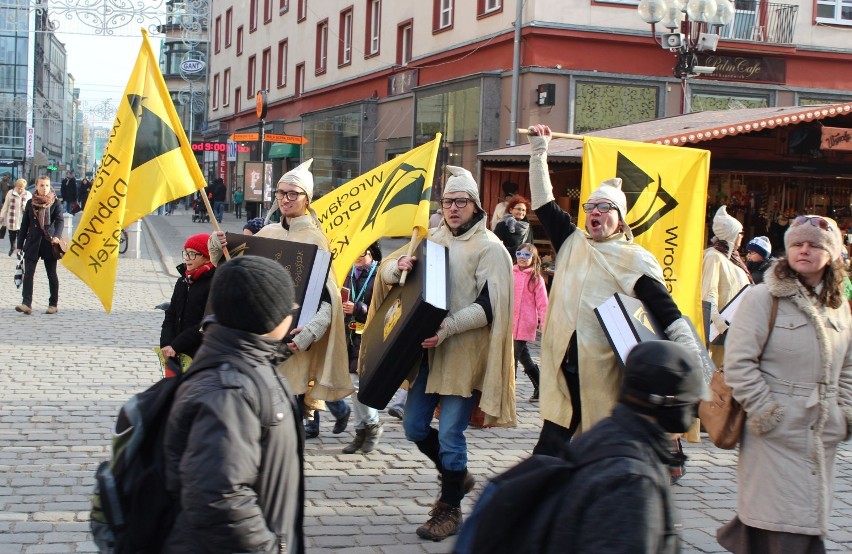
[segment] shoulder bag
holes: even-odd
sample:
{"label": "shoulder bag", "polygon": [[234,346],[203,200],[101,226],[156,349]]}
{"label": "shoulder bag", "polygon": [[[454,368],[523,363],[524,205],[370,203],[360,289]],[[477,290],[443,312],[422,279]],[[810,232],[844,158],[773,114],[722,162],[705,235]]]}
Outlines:
{"label": "shoulder bag", "polygon": [[[732,388],[726,384],[724,372],[724,368],[720,367],[713,374],[710,382],[711,400],[701,401],[699,405],[699,418],[714,445],[722,449],[730,450],[736,448],[741,438],[746,416],[745,412],[740,404],[733,397]],[[763,347],[765,349],[775,324],[778,310],[778,298],[773,295],[772,300],[768,331]]]}
{"label": "shoulder bag", "polygon": [[38,216],[35,212],[35,208],[33,208],[33,216],[47,241],[51,244],[51,250],[55,259],[59,260],[64,256],[68,248],[68,241],[59,237],[59,242],[55,243],[52,241],[53,237],[47,232]]}

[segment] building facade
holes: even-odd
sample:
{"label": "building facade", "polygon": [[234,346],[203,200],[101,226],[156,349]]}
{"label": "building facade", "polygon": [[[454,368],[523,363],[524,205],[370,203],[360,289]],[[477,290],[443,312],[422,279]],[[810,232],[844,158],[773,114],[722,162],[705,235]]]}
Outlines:
{"label": "building facade", "polygon": [[695,52],[695,63],[716,68],[713,74],[683,80],[672,74],[680,56],[660,46],[660,28],[655,39],[637,13],[638,0],[430,0],[423,2],[392,2],[388,0],[234,0],[214,3],[211,18],[209,126],[204,139],[224,143],[236,132],[258,132],[255,95],[264,89],[269,101],[264,131],[307,138],[300,150],[247,141],[227,165],[229,187],[241,186],[244,161],[270,159],[278,176],[300,159],[312,158],[317,192],[322,193],[431,138],[439,131],[444,135],[439,164],[462,165],[477,174],[477,153],[516,143],[515,128],[542,121],[556,130],[581,133],[695,111],[741,107],[786,106],[846,101],[852,97],[852,19],[847,0],[764,1],[736,0],[734,21],[725,27],[693,29],[720,36],[715,51]]}
{"label": "building facade", "polygon": [[9,173],[13,179],[23,174],[23,168],[26,152],[26,137],[28,122],[27,111],[28,99],[31,89],[28,85],[28,68],[31,55],[28,29],[29,25],[29,13],[25,6],[12,4],[0,6],[0,173],[4,174]]}

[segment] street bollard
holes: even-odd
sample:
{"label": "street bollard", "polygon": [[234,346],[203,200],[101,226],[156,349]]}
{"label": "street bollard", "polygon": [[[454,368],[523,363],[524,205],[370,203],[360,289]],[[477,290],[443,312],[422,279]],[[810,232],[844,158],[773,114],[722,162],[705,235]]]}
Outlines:
{"label": "street bollard", "polygon": [[64,223],[63,238],[70,241],[70,238],[74,236],[73,219],[73,214],[66,212],[64,214]]}
{"label": "street bollard", "polygon": [[126,228],[128,243],[128,248],[125,257],[138,259],[141,258],[141,220],[136,220],[130,227]]}

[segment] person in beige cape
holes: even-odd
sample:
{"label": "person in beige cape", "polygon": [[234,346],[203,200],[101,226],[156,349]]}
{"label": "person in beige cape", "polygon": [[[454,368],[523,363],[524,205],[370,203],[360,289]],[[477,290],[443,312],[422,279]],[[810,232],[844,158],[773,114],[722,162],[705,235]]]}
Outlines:
{"label": "person in beige cape", "polygon": [[[467,447],[464,433],[475,404],[474,391],[481,391],[480,407],[485,414],[485,424],[508,427],[516,425],[512,328],[513,292],[512,264],[504,246],[487,227],[487,217],[481,206],[477,185],[469,171],[459,167],[447,166],[450,173],[442,196],[443,220],[438,227],[429,230],[429,239],[447,247],[449,252],[450,296],[450,312],[434,335],[421,344],[428,352],[409,377],[410,386],[405,406],[403,422],[406,438],[414,443],[436,466],[440,474],[441,492],[430,513],[430,519],[416,531],[420,537],[437,541],[457,533],[462,521],[461,500],[476,482],[467,470]],[[401,272],[411,270],[417,258],[404,255],[407,245],[384,260],[377,276],[370,313],[375,315],[390,285],[399,283]],[[431,426],[435,409],[440,400],[441,407],[437,430]]]}
{"label": "person in beige cape", "polygon": [[[292,340],[286,344],[295,354],[279,366],[279,370],[287,379],[291,389],[297,395],[305,394],[305,406],[310,420],[311,411],[325,408],[323,400],[332,401],[343,399],[354,391],[348,371],[348,357],[344,330],[342,302],[333,272],[330,269],[319,310],[312,320],[302,328],[292,330]],[[264,226],[255,236],[312,244],[329,251],[329,244],[310,208],[313,192],[313,178],[309,170],[312,158],[282,176],[278,183],[275,197],[282,214],[281,222]],[[211,260],[216,264],[220,259],[226,243],[224,232],[212,234],[209,244]],[[313,420],[318,427],[318,415],[314,414]],[[348,420],[349,409],[345,414]]]}
{"label": "person in beige cape", "polygon": [[623,373],[593,310],[617,292],[639,298],[663,327],[669,339],[684,345],[693,353],[695,364],[700,365],[700,347],[664,284],[661,266],[652,254],[634,242],[632,232],[624,219],[627,209],[626,197],[621,188],[621,179],[615,178],[603,182],[581,206],[587,215],[585,231],[578,229],[569,216],[555,203],[547,165],[547,148],[551,135],[549,126],[537,125],[530,128],[531,157],[529,173],[532,205],[556,252],[556,265],[541,348],[541,415],[544,421],[535,454],[557,455],[576,433],[582,432],[609,415],[617,401]]}

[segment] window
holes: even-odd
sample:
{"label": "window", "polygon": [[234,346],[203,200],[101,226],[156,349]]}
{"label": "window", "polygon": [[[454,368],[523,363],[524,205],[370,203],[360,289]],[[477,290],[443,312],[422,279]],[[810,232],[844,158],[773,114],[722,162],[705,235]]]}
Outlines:
{"label": "window", "polygon": [[816,19],[818,23],[828,23],[846,25],[852,25],[852,0],[817,0],[816,15]]}
{"label": "window", "polygon": [[250,4],[249,11],[250,9],[249,17],[250,29],[250,33],[256,31],[257,27],[257,4],[258,0],[250,0]]}
{"label": "window", "polygon": [[367,10],[366,19],[367,23],[366,34],[365,57],[371,57],[379,54],[380,48],[380,34],[381,12],[381,0],[368,0],[367,5]]}
{"label": "window", "polygon": [[222,88],[222,105],[227,107],[230,103],[230,68],[224,70]]}
{"label": "window", "polygon": [[231,47],[232,42],[232,33],[233,15],[233,11],[231,7],[226,10],[225,23],[225,48]]}
{"label": "window", "polygon": [[404,66],[410,62],[412,57],[412,41],[413,21],[409,20],[400,24],[399,23],[397,34],[397,50],[396,61],[397,65]]}
{"label": "window", "polygon": [[287,66],[288,46],[288,42],[286,39],[278,43],[277,79],[277,87],[282,88],[286,86],[287,80]]}
{"label": "window", "polygon": [[477,0],[478,5],[477,10],[478,17],[482,17],[496,14],[502,12],[503,5],[502,4],[502,0]]}
{"label": "window", "polygon": [[237,29],[237,35],[236,39],[237,43],[236,48],[237,56],[242,55],[243,51],[243,27],[241,24]]}
{"label": "window", "polygon": [[271,22],[272,18],[273,4],[273,0],[264,0],[264,23],[267,24]]}
{"label": "window", "polygon": [[217,110],[219,106],[219,96],[220,76],[217,72],[213,78],[212,101],[212,109]]}
{"label": "window", "polygon": [[433,0],[433,32],[435,32],[447,30],[453,27],[454,0]]}
{"label": "window", "polygon": [[271,48],[266,48],[262,54],[261,81],[260,85],[262,90],[269,90],[270,86],[270,82],[269,82],[271,71]]}
{"label": "window", "polygon": [[283,14],[288,12],[289,10],[289,0],[279,0],[279,14]]}
{"label": "window", "polygon": [[247,81],[247,93],[249,97],[254,96],[255,92],[256,72],[256,57],[257,56],[253,55],[248,58]]}
{"label": "window", "polygon": [[296,80],[295,87],[294,96],[298,97],[302,95],[305,82],[305,66],[304,62],[296,65]]}
{"label": "window", "polygon": [[217,16],[215,20],[214,35],[214,45],[215,53],[219,53],[221,49],[221,16]]}
{"label": "window", "polygon": [[299,22],[304,21],[307,16],[307,0],[298,0],[297,21]]}
{"label": "window", "polygon": [[661,92],[659,87],[599,82],[578,82],[575,87],[575,105],[573,127],[575,133],[584,133],[596,130],[652,120],[659,116],[660,104],[659,100]]}
{"label": "window", "polygon": [[315,73],[317,75],[325,73],[327,70],[328,46],[328,19],[325,19],[317,24],[316,41],[316,50]]}
{"label": "window", "polygon": [[352,31],[353,11],[352,6],[341,12],[339,27],[339,42],[338,63],[339,67],[351,64],[352,48]]}
{"label": "window", "polygon": [[234,107],[234,113],[239,113],[241,110],[241,87],[236,87],[234,96],[235,100]]}

